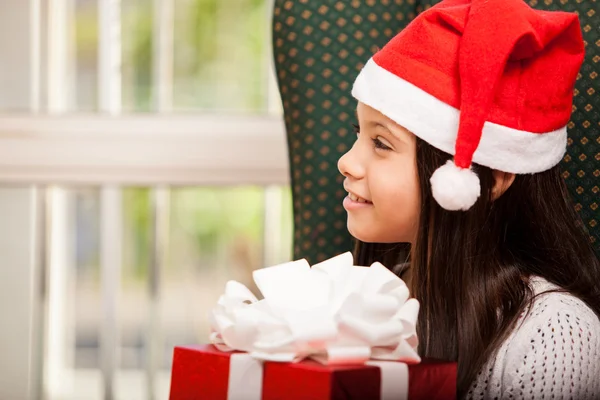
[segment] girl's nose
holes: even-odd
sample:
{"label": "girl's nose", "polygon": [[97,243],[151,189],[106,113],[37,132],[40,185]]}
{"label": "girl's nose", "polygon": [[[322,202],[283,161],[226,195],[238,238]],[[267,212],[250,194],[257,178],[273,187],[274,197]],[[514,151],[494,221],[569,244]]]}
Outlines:
{"label": "girl's nose", "polygon": [[338,161],[338,169],[342,175],[348,178],[360,179],[364,177],[364,167],[360,161],[360,157],[357,157],[357,141],[351,149],[341,157]]}

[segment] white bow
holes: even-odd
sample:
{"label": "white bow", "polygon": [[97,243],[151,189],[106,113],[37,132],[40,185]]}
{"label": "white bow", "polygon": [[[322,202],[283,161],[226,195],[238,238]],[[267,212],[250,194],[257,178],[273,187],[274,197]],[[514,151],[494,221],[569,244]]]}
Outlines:
{"label": "white bow", "polygon": [[418,364],[416,324],[420,303],[415,299],[409,299],[409,292],[405,283],[380,263],[375,263],[368,267],[354,266],[351,253],[345,253],[310,267],[304,259],[254,271],[253,278],[265,299],[259,301],[243,284],[230,280],[226,285],[225,291],[210,314],[212,332],[209,340],[222,351],[242,350],[259,360],[290,362],[311,358],[325,364],[363,364],[370,359],[398,361]]}

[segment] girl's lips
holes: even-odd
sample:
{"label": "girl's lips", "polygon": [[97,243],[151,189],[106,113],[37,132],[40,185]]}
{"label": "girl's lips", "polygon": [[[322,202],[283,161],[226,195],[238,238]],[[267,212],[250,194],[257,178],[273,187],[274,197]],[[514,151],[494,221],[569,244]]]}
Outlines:
{"label": "girl's lips", "polygon": [[349,191],[348,192],[348,196],[351,200],[359,202],[367,203],[371,203],[371,202]]}
{"label": "girl's lips", "polygon": [[348,211],[363,209],[368,208],[373,206],[373,203],[369,202],[362,202],[356,201],[351,199],[350,196],[346,196],[343,201],[343,207]]}

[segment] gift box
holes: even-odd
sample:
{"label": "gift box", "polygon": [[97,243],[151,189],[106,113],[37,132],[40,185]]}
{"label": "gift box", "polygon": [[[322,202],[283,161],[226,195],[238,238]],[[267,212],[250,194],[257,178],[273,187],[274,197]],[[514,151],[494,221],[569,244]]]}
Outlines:
{"label": "gift box", "polygon": [[417,364],[408,365],[400,362],[384,361],[368,362],[362,365],[324,365],[311,360],[305,360],[297,363],[262,361],[254,359],[245,352],[222,352],[211,345],[176,347],[174,353],[170,394],[170,400],[194,400],[198,399],[221,400],[249,400],[253,399],[270,400],[334,400],[404,399],[415,400],[456,399],[456,363],[431,360],[426,359]]}
{"label": "gift box", "polygon": [[246,286],[234,281],[227,282],[224,293],[208,316],[211,326],[210,345],[191,347],[176,347],[174,356],[170,400],[204,399],[215,400],[317,400],[340,399],[375,400],[454,399],[456,395],[456,364],[422,360],[417,351],[418,341],[416,330],[419,302],[411,297],[407,285],[386,267],[376,262],[367,267],[354,265],[352,254],[348,252],[324,261],[311,267],[306,260],[299,260],[253,271],[253,279],[264,298],[260,301]]}

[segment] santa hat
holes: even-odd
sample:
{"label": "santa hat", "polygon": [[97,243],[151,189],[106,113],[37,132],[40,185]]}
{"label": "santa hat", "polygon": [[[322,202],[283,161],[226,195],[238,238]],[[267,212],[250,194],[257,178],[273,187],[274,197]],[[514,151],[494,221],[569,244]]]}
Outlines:
{"label": "santa hat", "polygon": [[445,0],[420,15],[369,60],[359,74],[353,86],[352,94],[358,100],[382,113],[433,146],[455,157],[433,173],[430,180],[434,198],[444,208],[450,210],[467,210],[475,203],[480,194],[479,178],[470,168],[475,163],[506,172],[520,174],[544,171],[559,163],[566,150],[566,126],[570,117],[574,84],[584,56],[584,45],[577,15],[572,13],[539,11],[531,8],[521,0]]}

